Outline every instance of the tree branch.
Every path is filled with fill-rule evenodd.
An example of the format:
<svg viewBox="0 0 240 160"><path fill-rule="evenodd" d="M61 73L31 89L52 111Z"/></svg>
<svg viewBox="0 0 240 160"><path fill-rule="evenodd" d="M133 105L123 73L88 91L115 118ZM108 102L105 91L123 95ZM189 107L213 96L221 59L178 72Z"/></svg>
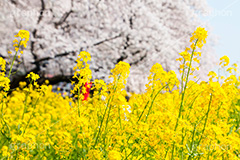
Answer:
<svg viewBox="0 0 240 160"><path fill-rule="evenodd" d="M117 38L122 36L122 33L120 33L120 34L110 38L103 40L93 44L93 46L95 46L99 45L108 41L110 41Z"/></svg>
<svg viewBox="0 0 240 160"><path fill-rule="evenodd" d="M43 13L45 9L45 4L44 0L41 0L41 6L40 15L39 15L37 23L39 24L43 17Z"/></svg>
<svg viewBox="0 0 240 160"><path fill-rule="evenodd" d="M64 23L66 21L70 14L74 12L73 10L68 11L70 12L65 12L62 17L61 17L59 22L55 22L54 24L56 29L59 25L60 25Z"/></svg>

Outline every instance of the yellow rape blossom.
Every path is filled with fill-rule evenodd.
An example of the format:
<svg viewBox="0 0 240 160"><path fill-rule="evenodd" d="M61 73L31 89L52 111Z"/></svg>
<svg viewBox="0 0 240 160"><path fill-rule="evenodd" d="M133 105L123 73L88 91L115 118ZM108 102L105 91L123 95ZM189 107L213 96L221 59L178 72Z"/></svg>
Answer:
<svg viewBox="0 0 240 160"><path fill-rule="evenodd" d="M119 154L119 152L115 150L111 150L110 152L109 150L108 156L109 160L121 160L122 159L121 154L120 152Z"/></svg>
<svg viewBox="0 0 240 160"><path fill-rule="evenodd" d="M223 66L221 67L227 66L228 66L228 65L230 62L229 58L225 55L226 56L221 57L220 60L221 62L218 64Z"/></svg>
<svg viewBox="0 0 240 160"><path fill-rule="evenodd" d="M206 39L208 35L206 30L204 28L200 27L198 27L194 33L193 32L191 39L190 37L190 42L194 42L192 41L197 40L197 44L196 45L200 48L202 48L203 44L207 43L206 42ZM192 47L191 47L192 49L194 48Z"/></svg>
<svg viewBox="0 0 240 160"><path fill-rule="evenodd" d="M39 75L32 72L30 72L26 77L26 78L30 78L31 80L35 81L40 78Z"/></svg>
<svg viewBox="0 0 240 160"><path fill-rule="evenodd" d="M16 37L20 37L21 38L21 42L20 45L24 46L26 49L27 45L28 40L29 42L30 33L28 31L24 30L20 30L15 36ZM14 43L19 41L14 40Z"/></svg>
<svg viewBox="0 0 240 160"><path fill-rule="evenodd" d="M199 78L195 71L199 69L201 52L196 52L195 49L201 49L208 35L204 28L197 28L191 39L192 45L180 53L179 66L182 77L178 77L174 71L166 71L161 64L157 63L152 65L146 86L146 91L141 93L132 93L130 98L126 98L127 92L125 88L130 71L130 65L125 62L119 62L111 71L110 84L96 78L92 83L93 96L87 101L81 101L88 85L92 77L90 67L88 63L91 59L91 54L85 51L79 53L74 71L73 79L77 81L72 83L74 88L72 92L78 96L63 96L52 91L53 87L46 82L40 85L36 82L40 77L32 72L27 75L31 83L20 82L19 87L9 92L10 79L5 76L6 68L6 61L0 57L0 129L0 137L1 141L0 150L0 159L90 159L94 160L101 159L117 160L126 159L227 159L237 159L239 155L239 145L240 138L239 134L240 92L239 88L240 78L237 74L237 64L227 68L223 66L229 64L229 60L226 56L221 58L220 66L224 67L224 71L235 71L234 74L228 72L224 77L212 71L208 73L209 81L196 81L191 76ZM17 36L22 40L14 40L15 47L26 44L28 33L22 29Z"/></svg>
<svg viewBox="0 0 240 160"><path fill-rule="evenodd" d="M90 150L87 155L88 159L91 160L98 160L102 159L102 153L98 150Z"/></svg>
<svg viewBox="0 0 240 160"><path fill-rule="evenodd" d="M2 152L2 156L7 157L5 156L10 156L10 154L8 150L8 147L7 146L3 146L1 150Z"/></svg>

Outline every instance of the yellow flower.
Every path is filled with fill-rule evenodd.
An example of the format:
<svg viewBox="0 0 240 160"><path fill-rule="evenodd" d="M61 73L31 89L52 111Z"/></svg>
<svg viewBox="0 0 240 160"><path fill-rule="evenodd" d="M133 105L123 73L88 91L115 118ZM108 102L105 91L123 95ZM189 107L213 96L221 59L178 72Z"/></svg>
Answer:
<svg viewBox="0 0 240 160"><path fill-rule="evenodd" d="M89 151L87 155L88 159L91 160L101 160L102 158L102 154L99 150L95 150L93 149Z"/></svg>
<svg viewBox="0 0 240 160"><path fill-rule="evenodd" d="M238 159L239 144L240 138L237 128L240 108L239 102L240 96L239 91L240 77L227 73L226 78L209 71L209 81L187 80L187 74L199 69L195 63L200 61L201 52L190 52L190 47L180 54L180 72L185 73L178 77L174 71L165 71L161 64L157 63L152 66L146 87L146 92L137 94L133 93L128 101L124 98L127 94L124 88L129 74L130 64L121 61L111 72L112 82L107 84L102 80L95 79L92 87L94 94L89 101L81 103L82 93L86 92L85 84L90 81L91 73L88 62L91 58L89 53L84 51L79 54L74 75L77 80L72 92L79 91L80 95L71 98L51 91L53 86L45 84L41 85L36 82L39 76L31 72L27 76L33 83L20 82L19 87L8 93L10 79L5 76L5 60L0 57L0 104L1 116L0 125L1 131L0 138L5 139L6 143L2 144L0 154L1 159L14 159L17 151L17 159L32 159L37 156L46 159L70 159L76 157L80 159L90 159L94 160L101 159L115 160L128 159L160 159L164 156L168 159L194 158L207 159L217 159L220 154L222 159ZM196 40L204 39L199 31L194 32L192 48L200 47L205 43L195 45ZM223 57L221 65L229 63L228 57ZM226 70L233 71L238 68L235 64ZM213 82L212 78L216 78L220 81ZM180 77L182 81L180 88L179 81Z"/></svg>
<svg viewBox="0 0 240 160"><path fill-rule="evenodd" d="M0 63L1 69L2 71L6 71L5 68L6 62L1 56L0 58Z"/></svg>
<svg viewBox="0 0 240 160"><path fill-rule="evenodd" d="M45 84L49 84L49 80L45 80Z"/></svg>
<svg viewBox="0 0 240 160"><path fill-rule="evenodd" d="M13 44L13 47L18 47L18 44L14 43L16 44Z"/></svg>
<svg viewBox="0 0 240 160"><path fill-rule="evenodd" d="M226 56L221 57L220 59L221 63L220 61L219 65L223 64L222 67L225 66L227 66L230 62L230 58L229 60L228 56L224 55Z"/></svg>
<svg viewBox="0 0 240 160"><path fill-rule="evenodd" d="M235 69L233 67L229 67L226 71L230 73L232 73L232 69L233 70Z"/></svg>
<svg viewBox="0 0 240 160"><path fill-rule="evenodd" d="M20 30L15 36L16 37L20 37L21 39L20 45L24 46L26 49L27 45L28 40L29 42L30 33L28 31L24 30ZM17 40L14 40L14 42L17 42Z"/></svg>
<svg viewBox="0 0 240 160"><path fill-rule="evenodd" d="M30 36L29 32L26 30L20 30L17 35L17 37L20 37L22 39L28 40Z"/></svg>
<svg viewBox="0 0 240 160"><path fill-rule="evenodd" d="M90 61L91 60L91 56L90 53L89 53L85 51L81 51L79 55L78 56L82 59L83 59L84 62Z"/></svg>
<svg viewBox="0 0 240 160"><path fill-rule="evenodd" d="M118 64L116 64L115 68L111 70L112 75L109 76L109 78L114 78L115 83L116 82L118 78L118 81L120 81L124 83L126 83L126 80L130 72L129 69L130 69L130 65L128 63L120 61Z"/></svg>
<svg viewBox="0 0 240 160"><path fill-rule="evenodd" d="M193 62L194 61L198 63L200 63L200 60L197 58L193 58Z"/></svg>
<svg viewBox="0 0 240 160"><path fill-rule="evenodd" d="M182 58L177 58L176 61L182 61L184 59Z"/></svg>
<svg viewBox="0 0 240 160"><path fill-rule="evenodd" d="M39 75L32 72L30 72L26 77L26 78L30 78L34 81L35 81L40 78Z"/></svg>
<svg viewBox="0 0 240 160"><path fill-rule="evenodd" d="M200 48L202 48L203 44L207 43L206 42L206 39L208 35L207 36L207 31L204 29L206 28L198 27L194 33L193 32L191 39L190 37L190 42L194 42L192 41L197 40L197 46Z"/></svg>
<svg viewBox="0 0 240 160"><path fill-rule="evenodd" d="M27 45L27 41L21 41L20 45L25 47L26 49Z"/></svg>
<svg viewBox="0 0 240 160"><path fill-rule="evenodd" d="M18 43L18 40L16 39L12 41L14 42L12 43Z"/></svg>
<svg viewBox="0 0 240 160"><path fill-rule="evenodd" d="M238 66L235 62L233 65L236 69Z"/></svg>
<svg viewBox="0 0 240 160"><path fill-rule="evenodd" d="M108 156L109 160L121 160L122 158L121 153L117 151L113 150L111 150L108 154Z"/></svg>
<svg viewBox="0 0 240 160"><path fill-rule="evenodd" d="M26 82L19 82L19 86L20 88L24 88L27 84Z"/></svg>
<svg viewBox="0 0 240 160"><path fill-rule="evenodd" d="M7 146L3 146L1 150L2 152L2 156L7 157L5 156L10 156L10 153L8 151L8 147Z"/></svg>
<svg viewBox="0 0 240 160"><path fill-rule="evenodd" d="M73 68L75 72L74 73L73 78L74 78L78 79L78 83L74 86L73 90L69 91L73 94L76 93L80 93L80 89L83 94L84 94L86 90L85 85L86 83L90 82L90 81L92 77L92 73L90 69L89 68L89 64L87 63L90 59L91 61L91 57L90 53L86 52L87 51L82 51L78 56L80 57L78 58L77 59L77 65ZM82 93L80 96L79 94L77 95L79 99L83 98ZM73 85L73 82L72 83Z"/></svg>

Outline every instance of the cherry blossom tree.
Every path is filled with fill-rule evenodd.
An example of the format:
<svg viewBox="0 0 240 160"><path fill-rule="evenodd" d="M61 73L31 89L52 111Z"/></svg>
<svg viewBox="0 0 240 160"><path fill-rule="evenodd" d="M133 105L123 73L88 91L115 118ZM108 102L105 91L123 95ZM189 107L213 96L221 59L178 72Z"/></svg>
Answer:
<svg viewBox="0 0 240 160"><path fill-rule="evenodd" d="M19 69L14 79L14 83L16 84L25 77L27 73L33 71L41 76L43 80L48 79L53 83L60 81L69 81L73 73L72 68L76 65L75 61L79 52L85 50L92 54L91 68L93 73L93 78L99 78L109 82L108 76L112 68L120 61L128 62L131 66L131 70L127 86L127 91L143 92L151 66L155 63L160 63L166 71L173 70L177 72L179 65L175 60L188 44L192 32L199 26L205 27L209 29L208 25L202 22L199 16L203 13L209 10L206 0L197 0L193 1L187 0L103 0L1 0L0 5L0 33L1 37L0 42L0 52L1 56L8 58L7 51L12 49L11 39L21 28L30 31L31 37L27 49L19 60L20 64L16 63L15 69ZM213 65L213 53L212 46L209 45L204 47L202 52L201 69L199 76L204 79L206 74ZM209 40L210 44L214 43L215 39L210 34Z"/></svg>

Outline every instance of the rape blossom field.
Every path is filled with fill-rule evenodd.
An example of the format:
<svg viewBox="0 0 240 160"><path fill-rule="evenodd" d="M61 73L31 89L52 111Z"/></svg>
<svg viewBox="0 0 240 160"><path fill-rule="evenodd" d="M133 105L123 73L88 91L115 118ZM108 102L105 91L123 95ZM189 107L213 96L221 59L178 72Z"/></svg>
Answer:
<svg viewBox="0 0 240 160"><path fill-rule="evenodd" d="M92 83L93 95L87 99L83 96L87 91L89 83L92 77L88 62L92 59L87 51L80 52L77 60L77 65L73 68L75 72L73 78L77 79L71 92L74 97L63 97L59 94L52 92L52 86L47 83L38 85L39 76L32 72L26 77L29 81L20 83L18 88L10 91L10 80L13 65L17 57L23 54L23 48L26 48L30 36L28 31L20 30L13 42L15 50L14 57L10 64L10 71L7 76L5 71L6 61L0 57L1 72L0 77L0 114L0 159L85 159L96 160L100 159L117 160L134 160L147 159L151 160L220 159L238 159L240 150L239 144L240 140L239 130L240 116L240 96L239 91L240 80L237 76L237 65L229 66L229 59L226 55L220 59L219 68L229 76L218 75L214 72L209 72L209 80L199 82L193 72L199 68L201 49L206 42L207 32L204 28L198 27L191 36L189 48L179 54L178 61L180 65L181 79L178 79L174 71L165 72L161 65L157 63L152 66L145 92L140 94L132 94L128 102L125 97L127 93L125 87L129 73L130 65L124 62L119 62L112 71L109 77L113 79L112 83L107 84L102 80L95 79Z"/></svg>

